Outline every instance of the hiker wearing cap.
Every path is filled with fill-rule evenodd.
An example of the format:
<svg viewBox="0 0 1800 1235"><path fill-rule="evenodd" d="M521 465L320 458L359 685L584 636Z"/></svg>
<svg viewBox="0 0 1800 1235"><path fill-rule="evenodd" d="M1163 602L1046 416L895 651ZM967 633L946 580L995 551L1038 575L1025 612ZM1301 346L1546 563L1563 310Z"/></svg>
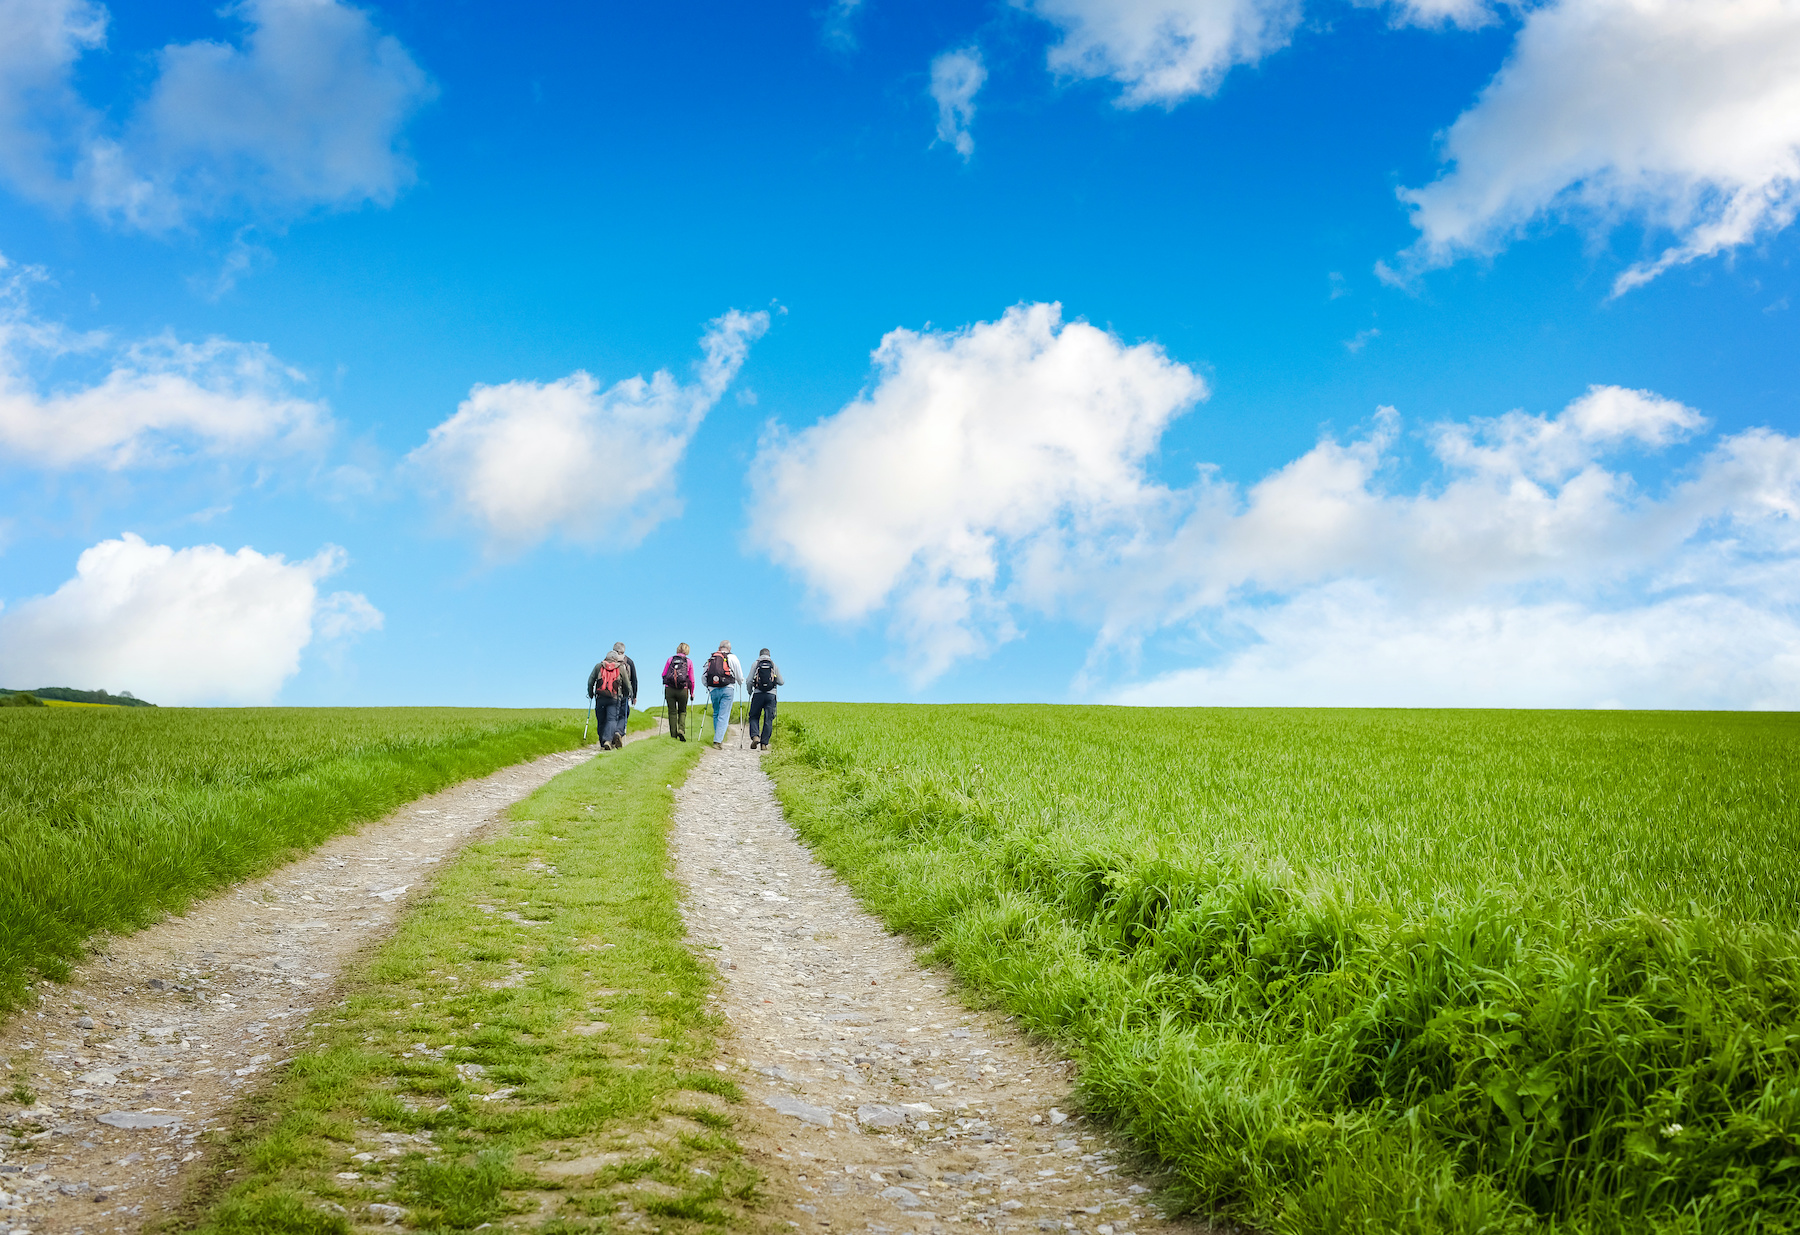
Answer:
<svg viewBox="0 0 1800 1235"><path fill-rule="evenodd" d="M627 694L623 700L613 745L615 749L622 748L624 736L627 729L630 711L636 704L638 693L638 675L634 661L626 654L624 642L620 641L613 644L613 650L620 658L624 665L629 684Z"/></svg>
<svg viewBox="0 0 1800 1235"><path fill-rule="evenodd" d="M741 664L732 652L730 640L722 640L717 651L710 656L704 671L704 682L708 690L713 713L714 749L722 749L724 737L730 722L732 706L735 699L736 684L744 679Z"/></svg>
<svg viewBox="0 0 1800 1235"><path fill-rule="evenodd" d="M751 750L767 750L774 725L777 704L776 689L783 684L783 678L765 646L760 652L749 674L748 687L750 694L748 724ZM762 720L759 734L759 715Z"/></svg>
<svg viewBox="0 0 1800 1235"><path fill-rule="evenodd" d="M685 725L689 699L698 694L698 681L691 657L689 644L683 641L666 662L662 675L665 692L665 702L670 734L673 738L685 742Z"/></svg>
<svg viewBox="0 0 1800 1235"><path fill-rule="evenodd" d="M588 693L593 700L599 731L599 742L602 748L620 748L629 711L630 677L627 658L616 647L591 671L588 683Z"/></svg>

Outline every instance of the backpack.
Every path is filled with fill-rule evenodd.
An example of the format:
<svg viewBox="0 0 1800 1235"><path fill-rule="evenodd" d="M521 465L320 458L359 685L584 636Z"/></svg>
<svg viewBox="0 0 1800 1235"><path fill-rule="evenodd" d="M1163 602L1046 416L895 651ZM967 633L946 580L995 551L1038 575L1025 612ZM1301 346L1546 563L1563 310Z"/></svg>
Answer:
<svg viewBox="0 0 1800 1235"><path fill-rule="evenodd" d="M688 689L692 686L691 667L687 656L676 652L670 660L663 680L666 687Z"/></svg>
<svg viewBox="0 0 1800 1235"><path fill-rule="evenodd" d="M704 677L705 683L708 687L722 687L732 684L734 679L730 666L728 654L721 651L712 654L708 662Z"/></svg>
<svg viewBox="0 0 1800 1235"><path fill-rule="evenodd" d="M624 662L616 661L606 661L601 665L595 691L596 698L602 695L617 696L623 692Z"/></svg>
<svg viewBox="0 0 1800 1235"><path fill-rule="evenodd" d="M766 658L758 660L754 668L752 678L752 682L754 689L760 692L772 691L775 687L775 668L772 660Z"/></svg>

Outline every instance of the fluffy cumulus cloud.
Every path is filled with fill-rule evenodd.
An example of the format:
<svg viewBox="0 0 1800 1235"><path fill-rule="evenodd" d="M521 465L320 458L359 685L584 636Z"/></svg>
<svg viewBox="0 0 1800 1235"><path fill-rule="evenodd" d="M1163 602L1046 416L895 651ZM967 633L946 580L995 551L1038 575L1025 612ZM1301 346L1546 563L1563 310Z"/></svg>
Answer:
<svg viewBox="0 0 1800 1235"><path fill-rule="evenodd" d="M974 99L987 77L979 48L969 47L939 54L932 62L930 76L930 94L938 109L937 141L948 144L966 160L973 154L974 144L970 128L975 112Z"/></svg>
<svg viewBox="0 0 1800 1235"><path fill-rule="evenodd" d="M1048 586L1039 576L1063 559L1065 538L1096 547L1128 538L1162 498L1143 470L1166 425L1206 395L1204 380L1151 344L1130 345L1084 322L1063 323L1057 304L1032 304L959 332L892 331L875 351L876 379L867 394L818 424L791 435L776 430L764 443L754 466L752 533L775 559L794 569L821 596L833 617L852 620L891 607L897 635L919 654L910 663L926 677L1012 633L1007 595Z"/></svg>
<svg viewBox="0 0 1800 1235"><path fill-rule="evenodd" d="M299 394L303 375L278 361L264 345L213 338L193 344L168 335L122 343L98 334L77 334L31 314L24 291L36 272L12 270L0 259L0 373L0 452L9 462L56 468L84 465L114 469L162 464L197 455L257 455L314 448L324 443L332 427L328 408ZM95 370L88 380L47 386L42 373L61 362Z"/></svg>
<svg viewBox="0 0 1800 1235"><path fill-rule="evenodd" d="M1800 707L1800 440L1764 428L1715 437L1701 412L1650 391L1594 386L1554 414L1518 412L1410 427L1390 408L1349 441L1331 438L1243 489L1204 467L1191 485L1158 484L1148 467L1169 424L1206 393L1201 378L1151 345L1130 345L1082 323L1062 325L1055 306L1032 305L959 332L889 334L878 351L871 389L834 415L799 433L773 432L758 457L751 524L766 553L804 578L835 620L884 619L922 679L1010 638L1035 614L1084 622L1096 632L1083 692L1115 688L1129 702ZM1145 648L1186 647L1184 665L1144 657ZM1632 468L1659 478L1640 485Z"/></svg>
<svg viewBox="0 0 1800 1235"><path fill-rule="evenodd" d="M1214 93L1231 67L1252 64L1287 44L1302 15L1301 0L1013 0L1016 4L1060 29L1062 37L1049 53L1050 68L1064 76L1087 79L1109 79L1121 84L1120 105L1131 108L1155 103L1169 108L1189 97Z"/></svg>
<svg viewBox="0 0 1800 1235"><path fill-rule="evenodd" d="M446 496L457 511L483 534L494 552L514 552L554 534L579 542L633 542L680 508L674 494L676 469L695 431L741 368L751 343L767 329L769 314L731 311L711 323L701 342L703 355L693 382L683 384L667 371L623 380L605 389L586 371L549 383L522 381L480 386L407 459L427 487Z"/></svg>
<svg viewBox="0 0 1800 1235"><path fill-rule="evenodd" d="M104 48L108 15L103 6L82 0L0 0L0 172L19 192L63 207L77 203L125 226L160 231L209 214L246 209L280 217L315 209L390 203L414 178L399 137L407 121L434 92L429 80L399 41L379 31L364 10L335 0L245 0L222 11L243 29L235 42L207 40L169 45L157 52L149 92L129 115L114 116L83 101L72 84L80 57Z"/></svg>
<svg viewBox="0 0 1800 1235"><path fill-rule="evenodd" d="M1800 696L1800 440L1758 429L1695 445L1706 424L1696 411L1646 392L1599 386L1554 416L1514 414L1423 427L1436 474L1410 492L1383 485L1403 438L1399 418L1389 410L1356 442L1326 441L1244 492L1216 484L1198 487L1176 533L1143 562L1104 562L1096 578L1112 588L1102 643L1127 648L1151 631L1176 627L1208 649L1203 665L1169 669L1119 696L1125 701L1508 706L1795 707ZM1660 492L1646 491L1616 461L1633 457L1674 465Z"/></svg>
<svg viewBox="0 0 1800 1235"><path fill-rule="evenodd" d="M1536 221L1572 217L1599 229L1634 220L1652 241L1651 251L1616 278L1615 293L1628 290L1679 264L1734 249L1791 223L1800 200L1800 7L1788 0L1555 0L1527 11L1513 51L1499 73L1442 138L1448 170L1432 184L1402 192L1421 235L1403 259L1403 273L1495 251Z"/></svg>
<svg viewBox="0 0 1800 1235"><path fill-rule="evenodd" d="M32 598L0 611L0 682L17 687L69 685L84 689L126 690L160 704L258 705L272 703L284 682L299 670L301 653L316 638L339 639L382 626L382 615L361 594L341 592L321 597L319 583L342 567L343 551L331 546L305 561L291 563L246 547L232 553L214 544L177 549L129 535L99 543L81 554L74 577L48 596Z"/></svg>

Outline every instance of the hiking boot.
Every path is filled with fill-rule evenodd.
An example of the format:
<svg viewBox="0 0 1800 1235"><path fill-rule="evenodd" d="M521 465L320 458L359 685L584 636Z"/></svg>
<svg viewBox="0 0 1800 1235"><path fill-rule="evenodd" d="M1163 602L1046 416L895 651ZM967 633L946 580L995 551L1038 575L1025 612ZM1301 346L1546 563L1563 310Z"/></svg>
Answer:
<svg viewBox="0 0 1800 1235"><path fill-rule="evenodd" d="M713 749L718 750L722 750L723 748L722 742L714 741L713 744Z"/></svg>

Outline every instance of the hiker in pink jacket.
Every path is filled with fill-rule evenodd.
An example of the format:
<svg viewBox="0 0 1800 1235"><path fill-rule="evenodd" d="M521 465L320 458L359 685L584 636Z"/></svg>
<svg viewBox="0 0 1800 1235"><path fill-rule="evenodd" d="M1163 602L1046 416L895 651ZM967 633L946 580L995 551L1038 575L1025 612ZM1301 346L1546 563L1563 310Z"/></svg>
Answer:
<svg viewBox="0 0 1800 1235"><path fill-rule="evenodd" d="M698 683L688 643L682 642L665 664L662 676L665 689L666 709L670 735L680 741L686 741L685 726L689 700L697 691Z"/></svg>

